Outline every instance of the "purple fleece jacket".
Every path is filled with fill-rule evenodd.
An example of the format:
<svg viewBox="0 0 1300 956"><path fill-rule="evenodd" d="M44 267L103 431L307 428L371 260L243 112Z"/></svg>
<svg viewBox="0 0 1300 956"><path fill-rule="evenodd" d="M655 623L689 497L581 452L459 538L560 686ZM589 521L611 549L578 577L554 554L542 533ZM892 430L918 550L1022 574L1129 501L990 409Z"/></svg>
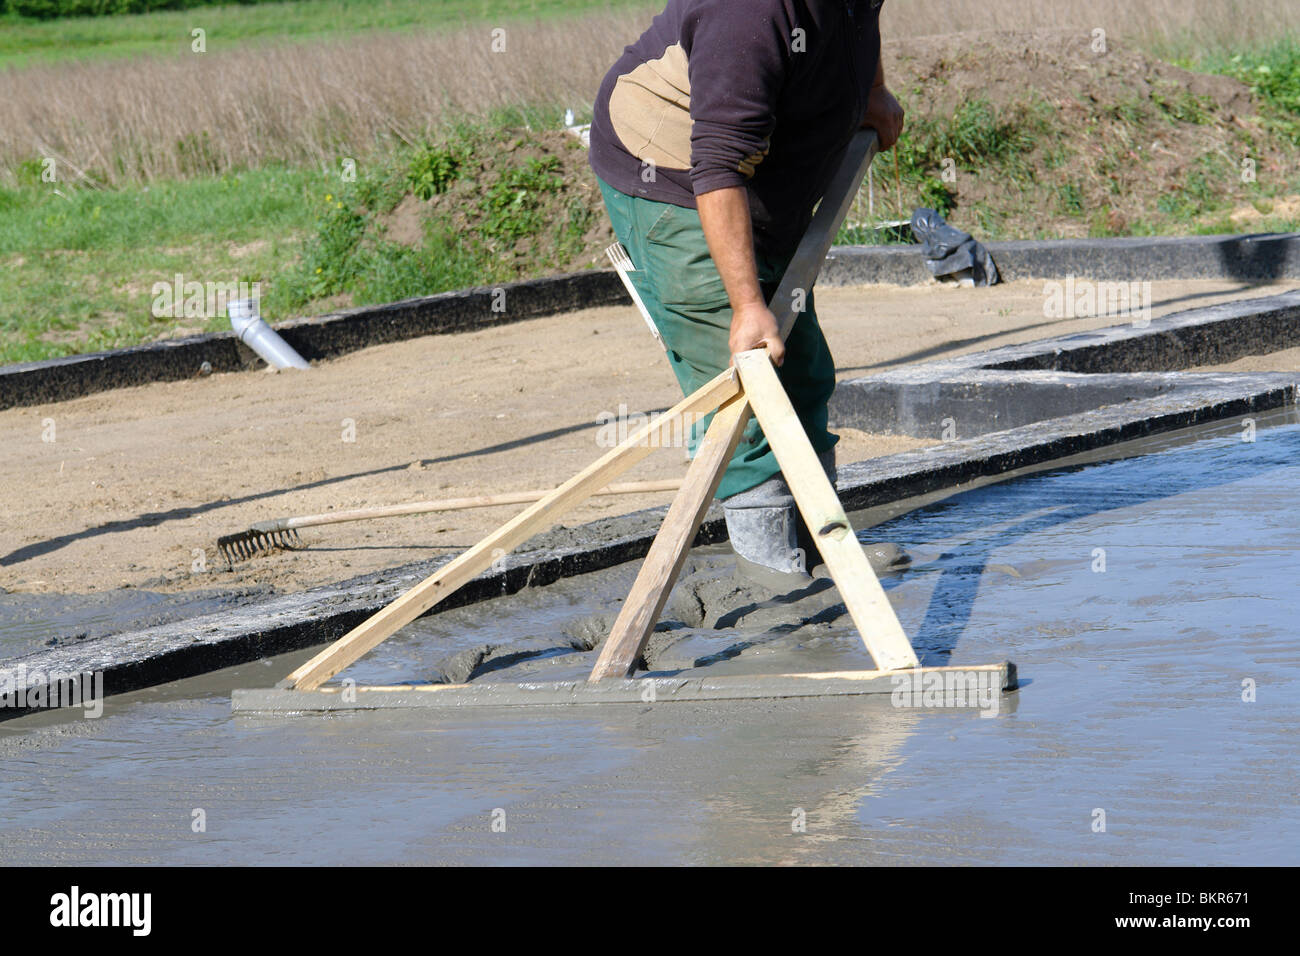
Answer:
<svg viewBox="0 0 1300 956"><path fill-rule="evenodd" d="M879 12L882 0L672 0L610 69L598 90L591 133L590 165L601 179L623 193L694 208L696 195L730 186L747 185L757 248L778 255L789 255L801 237L847 143L860 124L880 57Z"/></svg>

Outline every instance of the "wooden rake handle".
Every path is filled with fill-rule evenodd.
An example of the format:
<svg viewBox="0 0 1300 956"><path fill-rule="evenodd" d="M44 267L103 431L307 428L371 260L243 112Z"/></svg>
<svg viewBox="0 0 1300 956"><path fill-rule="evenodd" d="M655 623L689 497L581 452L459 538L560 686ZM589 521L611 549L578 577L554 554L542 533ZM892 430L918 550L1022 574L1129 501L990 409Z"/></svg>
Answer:
<svg viewBox="0 0 1300 956"><path fill-rule="evenodd" d="M365 520L538 502L554 491L549 489L427 501L410 502L406 504L365 508L290 517L255 523L251 528L262 533ZM592 497L677 491L682 485L682 479L663 479L611 484L592 493Z"/></svg>

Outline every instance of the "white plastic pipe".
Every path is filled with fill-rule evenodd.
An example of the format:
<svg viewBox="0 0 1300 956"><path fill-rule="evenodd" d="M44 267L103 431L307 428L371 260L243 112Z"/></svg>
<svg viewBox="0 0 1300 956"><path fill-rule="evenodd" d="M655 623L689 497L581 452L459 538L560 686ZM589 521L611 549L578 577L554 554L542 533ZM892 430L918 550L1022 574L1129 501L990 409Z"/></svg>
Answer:
<svg viewBox="0 0 1300 956"><path fill-rule="evenodd" d="M228 313L232 328L240 340L251 348L270 365L278 369L294 368L309 369L309 364L258 315L257 299L241 299L228 302Z"/></svg>

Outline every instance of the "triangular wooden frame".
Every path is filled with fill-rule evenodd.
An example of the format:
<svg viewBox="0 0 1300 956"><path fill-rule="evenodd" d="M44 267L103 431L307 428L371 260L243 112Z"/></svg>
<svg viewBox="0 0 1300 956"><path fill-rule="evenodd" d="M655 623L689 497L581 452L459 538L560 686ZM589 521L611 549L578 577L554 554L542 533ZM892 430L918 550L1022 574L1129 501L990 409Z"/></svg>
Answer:
<svg viewBox="0 0 1300 956"><path fill-rule="evenodd" d="M764 349L736 355L735 364L549 494L301 665L276 686L280 688L311 692L488 567L500 555L554 524L561 516L667 441L682 418L716 412L684 480L590 675L589 684L632 675L751 414L757 418L853 620L880 672L919 667L917 657L888 601ZM779 321L782 339L788 336L877 148L877 138L871 129L855 135L770 304Z"/></svg>
<svg viewBox="0 0 1300 956"><path fill-rule="evenodd" d="M918 660L869 563L764 349L736 355L736 365L634 434L610 452L298 667L278 687L312 691L490 566L499 555L554 524L562 515L666 442L682 416L717 411L588 680L631 676L660 614L751 413L755 415L775 453L788 485L869 652L881 671L918 667Z"/></svg>

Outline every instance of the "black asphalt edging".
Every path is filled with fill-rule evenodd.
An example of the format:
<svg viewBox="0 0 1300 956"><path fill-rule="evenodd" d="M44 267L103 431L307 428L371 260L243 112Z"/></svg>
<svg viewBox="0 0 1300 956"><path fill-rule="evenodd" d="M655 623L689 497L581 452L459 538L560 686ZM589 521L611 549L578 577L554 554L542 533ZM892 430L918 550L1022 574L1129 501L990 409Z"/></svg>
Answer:
<svg viewBox="0 0 1300 956"><path fill-rule="evenodd" d="M446 293L289 321L275 328L308 361L331 358L367 347L428 335L463 332L591 307L630 303L616 273L605 269ZM1004 279L1080 277L1098 281L1132 281L1187 278L1237 279L1248 281L1300 277L1300 234L1262 234L1253 236L1220 236L1016 241L987 243ZM57 402L116 388L197 377L205 363L212 372L238 371L261 362L229 332L200 335L117 350L0 367L0 409ZM818 282L825 286L882 283L912 285L932 281L916 246L833 247Z"/></svg>
<svg viewBox="0 0 1300 956"><path fill-rule="evenodd" d="M483 288L455 291L378 306L356 308L317 317L292 320L275 326L277 332L308 361L327 359L372 346L428 335L469 331L596 306L630 302L615 272L595 270ZM116 388L199 377L205 362L211 372L231 372L261 364L260 360L230 332L199 335L116 350L0 367L0 409L62 401Z"/></svg>

